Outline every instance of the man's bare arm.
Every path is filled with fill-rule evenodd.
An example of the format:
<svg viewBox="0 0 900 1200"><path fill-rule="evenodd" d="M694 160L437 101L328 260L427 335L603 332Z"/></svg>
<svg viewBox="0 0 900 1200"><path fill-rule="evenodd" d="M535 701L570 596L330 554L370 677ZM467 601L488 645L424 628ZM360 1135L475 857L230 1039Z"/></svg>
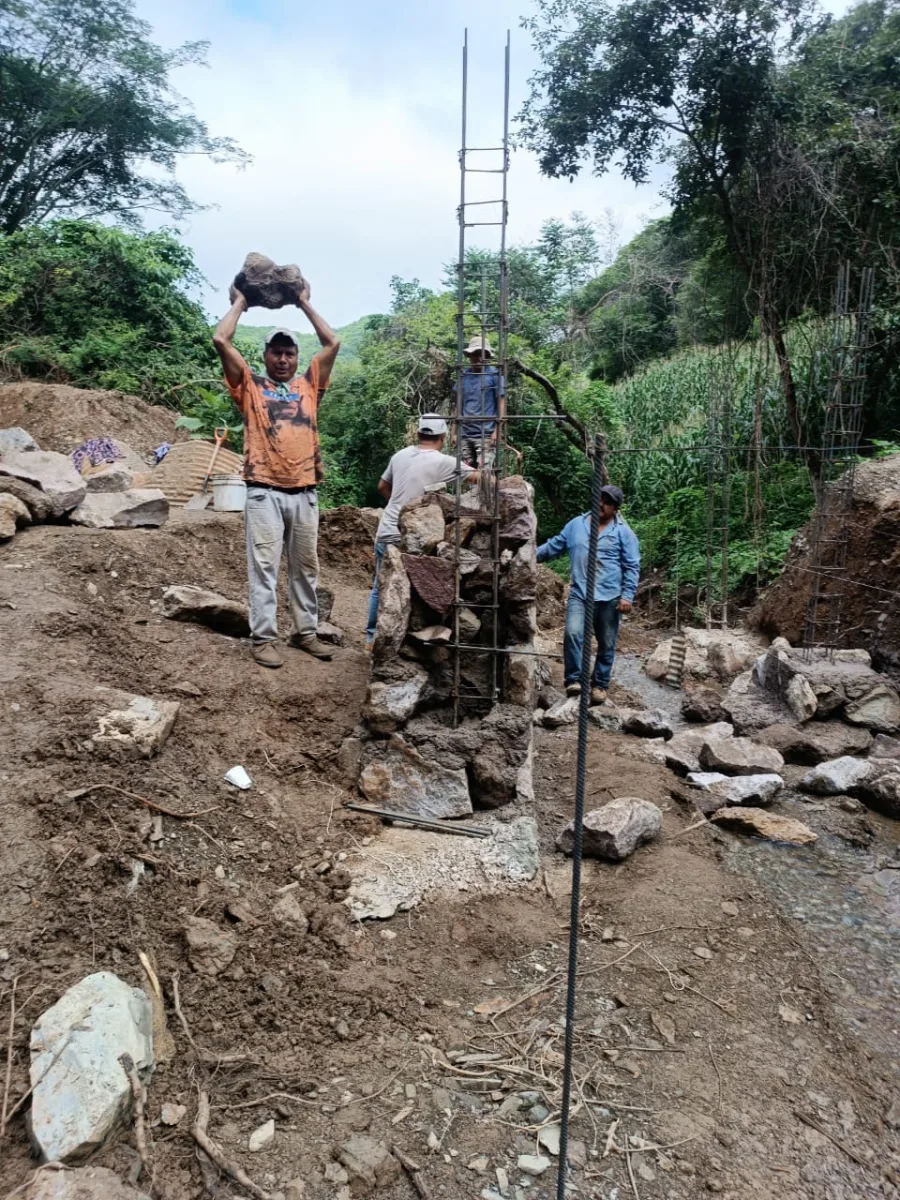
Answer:
<svg viewBox="0 0 900 1200"><path fill-rule="evenodd" d="M387 502L390 500L392 493L392 485L384 479L382 478L377 485L377 489Z"/></svg>
<svg viewBox="0 0 900 1200"><path fill-rule="evenodd" d="M229 296L231 307L218 324L213 336L214 347L222 363L227 382L233 387L237 387L243 379L246 364L242 356L232 343L240 317L248 308L246 300L242 293L232 286Z"/></svg>
<svg viewBox="0 0 900 1200"><path fill-rule="evenodd" d="M310 285L306 283L298 295L298 306L310 322L323 348L315 356L318 366L320 394L328 383L341 343L337 336L327 323L310 304Z"/></svg>

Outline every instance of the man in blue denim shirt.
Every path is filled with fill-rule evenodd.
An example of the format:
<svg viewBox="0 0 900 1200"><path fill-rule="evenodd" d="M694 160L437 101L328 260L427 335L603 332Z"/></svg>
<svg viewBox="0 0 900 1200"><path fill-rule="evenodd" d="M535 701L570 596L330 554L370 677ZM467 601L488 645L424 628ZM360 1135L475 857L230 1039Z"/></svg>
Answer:
<svg viewBox="0 0 900 1200"><path fill-rule="evenodd" d="M607 699L621 614L631 612L639 578L640 554L637 536L617 513L625 496L619 488L609 485L602 487L593 611L593 627L598 646L592 681L591 702L600 705ZM569 553L571 568L571 584L566 617L564 644L564 665L567 695L579 695L584 626L590 529L590 514L586 513L571 520L561 532L538 548L537 562L545 562Z"/></svg>

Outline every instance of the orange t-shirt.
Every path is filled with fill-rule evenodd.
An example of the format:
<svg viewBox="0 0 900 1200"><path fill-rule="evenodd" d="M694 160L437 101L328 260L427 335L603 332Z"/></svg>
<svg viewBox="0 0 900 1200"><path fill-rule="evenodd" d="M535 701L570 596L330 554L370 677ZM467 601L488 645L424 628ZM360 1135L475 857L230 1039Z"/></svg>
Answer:
<svg viewBox="0 0 900 1200"><path fill-rule="evenodd" d="M258 483L287 488L314 486L324 479L317 425L317 414L320 388L318 361L314 358L305 374L296 376L287 386L289 395L280 395L277 386L264 376L253 373L245 362L243 377L237 386L227 385L244 419L244 478L248 484Z"/></svg>

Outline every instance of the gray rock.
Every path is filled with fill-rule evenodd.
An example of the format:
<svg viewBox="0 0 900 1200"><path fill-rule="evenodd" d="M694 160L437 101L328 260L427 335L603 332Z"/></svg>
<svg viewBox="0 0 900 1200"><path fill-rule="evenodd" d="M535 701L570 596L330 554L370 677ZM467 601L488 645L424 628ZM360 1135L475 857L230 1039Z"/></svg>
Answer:
<svg viewBox="0 0 900 1200"><path fill-rule="evenodd" d="M573 696L559 701L544 712L544 725L549 728L556 728L563 725L572 724L577 720L580 704L580 696Z"/></svg>
<svg viewBox="0 0 900 1200"><path fill-rule="evenodd" d="M785 690L784 697L791 711L800 723L807 722L815 716L818 708L818 702L816 694L806 678L800 674L796 674L790 681Z"/></svg>
<svg viewBox="0 0 900 1200"><path fill-rule="evenodd" d="M327 623L331 621L335 599L334 593L332 589L322 586L318 586L316 590L317 600L317 618L319 622Z"/></svg>
<svg viewBox="0 0 900 1200"><path fill-rule="evenodd" d="M275 920L292 927L295 934L305 934L308 928L308 921L298 901L294 892L286 892L273 903L271 911Z"/></svg>
<svg viewBox="0 0 900 1200"><path fill-rule="evenodd" d="M30 450L6 453L0 460L0 474L20 479L46 494L50 502L52 517L60 517L83 501L86 494L85 482L75 469L69 457L53 452Z"/></svg>
<svg viewBox="0 0 900 1200"><path fill-rule="evenodd" d="M880 682L863 696L848 703L845 710L846 719L854 724L860 725L886 733L894 733L900 725L900 697L894 689Z"/></svg>
<svg viewBox="0 0 900 1200"><path fill-rule="evenodd" d="M165 589L163 596L163 613L166 618L176 621L198 623L216 631L234 637L248 637L250 632L248 606L208 590L190 585L173 585Z"/></svg>
<svg viewBox="0 0 900 1200"><path fill-rule="evenodd" d="M529 541L518 547L501 581L501 595L507 602L524 603L537 602L538 575L535 542Z"/></svg>
<svg viewBox="0 0 900 1200"><path fill-rule="evenodd" d="M545 711L552 708L556 705L565 701L566 697L564 692L548 683L542 687L537 698L538 706Z"/></svg>
<svg viewBox="0 0 900 1200"><path fill-rule="evenodd" d="M481 562L480 555L466 548L461 548L459 554L460 575L464 578L470 576L478 569ZM437 550L437 556L443 560L451 563L455 561L455 541L451 540L441 543Z"/></svg>
<svg viewBox="0 0 900 1200"><path fill-rule="evenodd" d="M16 496L2 492L0 496L0 540L9 540L14 536L18 528L30 524L31 520L31 514L26 504Z"/></svg>
<svg viewBox="0 0 900 1200"><path fill-rule="evenodd" d="M874 739L870 753L872 759L881 759L900 760L900 739L892 737L878 732Z"/></svg>
<svg viewBox="0 0 900 1200"><path fill-rule="evenodd" d="M349 1174L352 1195L367 1195L377 1190L389 1188L400 1176L401 1166L386 1144L366 1135L359 1134L352 1137L338 1149L336 1156Z"/></svg>
<svg viewBox="0 0 900 1200"><path fill-rule="evenodd" d="M350 788L356 787L359 776L363 745L361 738L353 736L349 736L343 740L337 754L336 763L346 786Z"/></svg>
<svg viewBox="0 0 900 1200"><path fill-rule="evenodd" d="M501 544L506 547L513 547L525 543L534 543L536 535L536 520L533 508L533 487L521 476L510 476L500 480L500 534Z"/></svg>
<svg viewBox="0 0 900 1200"><path fill-rule="evenodd" d="M661 831L662 811L653 803L639 798L623 797L614 800L601 808L590 811L585 815L583 829L583 852L585 856L619 861L627 857L640 845L657 837ZM557 838L557 845L564 853L571 854L574 844L574 823L570 823Z"/></svg>
<svg viewBox="0 0 900 1200"><path fill-rule="evenodd" d="M480 632L482 623L479 617L470 609L466 607L462 607L459 611L459 632L461 641L467 644L472 644Z"/></svg>
<svg viewBox="0 0 900 1200"><path fill-rule="evenodd" d="M339 627L329 622L324 621L320 621L317 627L317 637L321 641L338 646L343 645L344 637L344 631Z"/></svg>
<svg viewBox="0 0 900 1200"><path fill-rule="evenodd" d="M296 305L298 294L306 283L298 266L294 265L278 265L269 257L253 252L246 256L244 263L234 280L235 287L245 296L249 307L261 307L273 309Z"/></svg>
<svg viewBox="0 0 900 1200"><path fill-rule="evenodd" d="M772 773L778 774L783 768L784 760L778 752L770 747L759 745L748 738L740 737L724 738L710 737L705 740L698 757L703 768L733 775L752 775Z"/></svg>
<svg viewBox="0 0 900 1200"><path fill-rule="evenodd" d="M837 759L821 763L803 777L798 785L801 791L824 795L848 794L875 775L877 768L871 762L848 756L843 756Z"/></svg>
<svg viewBox="0 0 900 1200"><path fill-rule="evenodd" d="M251 1153L258 1153L270 1145L275 1140L275 1119L270 1119L262 1125L256 1128L250 1135L248 1143L248 1148Z"/></svg>
<svg viewBox="0 0 900 1200"><path fill-rule="evenodd" d="M479 807L493 809L509 803L524 800L533 800L532 719L530 710L526 707L510 704L494 705L494 709L478 725L476 752L469 757L472 801Z"/></svg>
<svg viewBox="0 0 900 1200"><path fill-rule="evenodd" d="M239 944L237 935L232 929L221 929L210 919L199 917L189 917L184 928L184 934L188 949L188 957L192 969L199 974L211 977L218 975L228 967L234 959Z"/></svg>
<svg viewBox="0 0 900 1200"><path fill-rule="evenodd" d="M436 819L469 816L473 811L465 770L450 770L427 758L395 734L385 747L367 759L360 774L359 785L362 794L375 805L392 811Z"/></svg>
<svg viewBox="0 0 900 1200"><path fill-rule="evenodd" d="M728 781L729 777L719 772L711 772L693 771L687 774L686 779L687 783L694 787L704 790L709 790L713 784L723 783Z"/></svg>
<svg viewBox="0 0 900 1200"><path fill-rule="evenodd" d="M117 692L111 689L97 688L98 692L108 694L112 702L121 705L106 712L99 720L97 729L92 738L93 745L102 756L122 760L154 757L169 737L180 709L179 702L159 700Z"/></svg>
<svg viewBox="0 0 900 1200"><path fill-rule="evenodd" d="M45 1170L36 1172L22 1196L22 1200L151 1200L147 1194L124 1184L112 1170L96 1166L86 1166L81 1168L62 1170Z"/></svg>
<svg viewBox="0 0 900 1200"><path fill-rule="evenodd" d="M700 688L686 694L682 702L681 710L684 717L688 722L705 723L720 721L724 715L721 702L721 695L709 688Z"/></svg>
<svg viewBox="0 0 900 1200"><path fill-rule="evenodd" d="M710 792L722 800L722 804L737 805L757 804L766 805L772 803L778 793L784 786L784 780L779 774L744 775L716 781L707 787Z"/></svg>
<svg viewBox="0 0 900 1200"><path fill-rule="evenodd" d="M33 521L45 521L53 515L53 506L51 500L46 494L25 481L12 476L0 475L0 495L7 494L16 498L26 505Z"/></svg>
<svg viewBox="0 0 900 1200"><path fill-rule="evenodd" d="M811 765L849 755L860 755L866 753L872 743L872 734L865 728L849 726L839 721L816 721L801 727L774 725L762 730L755 737L762 744L777 750L787 762Z"/></svg>
<svg viewBox="0 0 900 1200"><path fill-rule="evenodd" d="M370 682L362 714L363 719L375 733L390 733L402 725L412 716L428 685L428 675L422 670L415 668L409 679L396 683Z"/></svg>
<svg viewBox="0 0 900 1200"><path fill-rule="evenodd" d="M517 1167L522 1173L532 1177L538 1177L544 1174L552 1165L551 1159L543 1155L527 1154L520 1154L517 1159Z"/></svg>
<svg viewBox="0 0 900 1200"><path fill-rule="evenodd" d="M119 463L112 463L102 469L89 471L83 475L87 488L88 493L122 492L131 488L134 481L134 474L127 467Z"/></svg>
<svg viewBox="0 0 900 1200"><path fill-rule="evenodd" d="M670 717L661 708L635 711L623 722L622 728L624 732L642 737L653 738L661 737L665 739L671 738L674 732Z"/></svg>
<svg viewBox="0 0 900 1200"><path fill-rule="evenodd" d="M120 528L159 527L167 521L169 512L169 501L161 490L152 487L112 493L88 493L71 513L70 518L73 523L93 528Z"/></svg>
<svg viewBox="0 0 900 1200"><path fill-rule="evenodd" d="M699 754L704 742L710 737L730 738L733 734L733 727L725 722L717 722L712 724L678 732L665 745L665 757L666 765L677 774L684 776L690 772L696 772L700 770Z"/></svg>
<svg viewBox="0 0 900 1200"><path fill-rule="evenodd" d="M509 703L534 709L536 701L535 658L533 643L520 646L513 645L509 647L509 653L504 656L505 660L504 666L505 676L504 699Z"/></svg>
<svg viewBox="0 0 900 1200"><path fill-rule="evenodd" d="M439 504L426 496L426 503L418 502L403 509L399 521L399 526L402 537L402 549L407 553L417 555L430 555L435 553L439 544L445 540L445 525L443 513Z"/></svg>
<svg viewBox="0 0 900 1200"><path fill-rule="evenodd" d="M588 718L591 723L605 732L618 732L621 728L622 720L620 711L613 707L604 705L589 707L588 712Z"/></svg>
<svg viewBox="0 0 900 1200"><path fill-rule="evenodd" d="M747 734L774 724L792 724L795 719L786 704L777 696L765 691L755 683L752 671L747 671L735 678L720 704L739 735Z"/></svg>
<svg viewBox="0 0 900 1200"><path fill-rule="evenodd" d="M864 781L858 790L860 795L866 804L889 817L900 821L900 763L895 771L888 770L883 773Z"/></svg>
<svg viewBox="0 0 900 1200"><path fill-rule="evenodd" d="M39 446L30 434L21 427L9 427L0 430L0 458L10 454L39 450Z"/></svg>
<svg viewBox="0 0 900 1200"><path fill-rule="evenodd" d="M714 822L738 832L744 832L770 840L802 845L809 844L817 840L817 835L801 822L772 813L760 808L748 807L725 807L714 813L710 819Z"/></svg>
<svg viewBox="0 0 900 1200"><path fill-rule="evenodd" d="M129 1117L132 1101L130 1083L118 1058L128 1053L139 1072L148 1077L154 1066L152 1043L152 1007L145 993L108 972L96 972L68 989L56 1004L41 1015L31 1031L31 1081L34 1088L31 1102L30 1125L32 1138L44 1160L66 1162L85 1157L99 1147Z"/></svg>
<svg viewBox="0 0 900 1200"><path fill-rule="evenodd" d="M390 544L384 553L379 576L379 609L372 652L374 661L379 662L396 657L407 633L411 610L411 588L399 549Z"/></svg>

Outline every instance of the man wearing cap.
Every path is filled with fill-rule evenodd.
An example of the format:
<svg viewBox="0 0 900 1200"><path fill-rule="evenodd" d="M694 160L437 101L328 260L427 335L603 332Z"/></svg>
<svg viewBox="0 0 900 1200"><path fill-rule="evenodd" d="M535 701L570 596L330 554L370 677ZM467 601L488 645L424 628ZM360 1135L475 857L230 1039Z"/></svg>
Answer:
<svg viewBox="0 0 900 1200"><path fill-rule="evenodd" d="M618 487L607 485L601 488L597 551L597 566L593 602L592 624L598 646L592 679L591 702L598 705L605 702L609 688L621 615L631 611L639 579L640 559L638 538L618 512L625 496ZM584 513L570 521L561 532L537 549L537 562L545 562L568 553L570 558L571 584L567 608L564 641L564 670L567 695L579 695L584 631L590 528L590 513Z"/></svg>
<svg viewBox="0 0 900 1200"><path fill-rule="evenodd" d="M462 417L456 436L462 438L463 451L470 461L480 466L490 468L493 464L500 423L506 416L505 380L497 368L488 364L487 360L493 357L492 348L485 338L477 336L464 351L469 365L461 372L462 401L457 414ZM454 395L458 397L458 387L454 384Z"/></svg>
<svg viewBox="0 0 900 1200"><path fill-rule="evenodd" d="M439 485L461 478L465 481L477 479L477 473L465 462L459 468L455 457L442 453L447 430L447 421L436 414L424 414L418 421L418 444L403 449L393 455L378 484L378 490L387 502L376 532L375 547L375 577L370 597L366 634L366 645L369 649L374 638L378 614L379 594L378 572L387 546L400 543L399 517L404 507Z"/></svg>
<svg viewBox="0 0 900 1200"><path fill-rule="evenodd" d="M248 307L245 297L232 286L230 309L216 327L213 342L223 365L226 384L244 419L244 478L247 484L245 522L250 601L250 622L253 658L262 666L276 668L284 664L277 646L277 585L283 547L287 547L289 604L293 628L290 644L319 659L331 659L331 650L317 639L318 510L317 486L324 478L317 427L317 410L341 344L333 331L311 306L308 283L298 293L297 304L309 320L322 346L302 375L298 373L298 344L292 331L280 328L267 335L264 352L265 376L253 373L232 342L239 320Z"/></svg>

